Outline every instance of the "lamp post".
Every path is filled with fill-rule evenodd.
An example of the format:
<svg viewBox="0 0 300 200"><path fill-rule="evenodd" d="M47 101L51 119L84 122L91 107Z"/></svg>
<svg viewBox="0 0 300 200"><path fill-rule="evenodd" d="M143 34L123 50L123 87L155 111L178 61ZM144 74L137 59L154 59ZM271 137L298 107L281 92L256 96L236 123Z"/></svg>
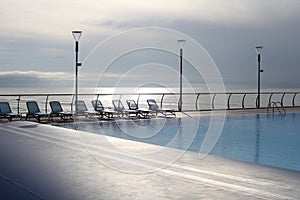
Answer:
<svg viewBox="0 0 300 200"><path fill-rule="evenodd" d="M263 46L257 46L256 48L258 63L258 90L257 94L258 92L257 101L257 108L260 108L260 81L261 83L260 78L260 73L264 71L261 68L261 53Z"/></svg>
<svg viewBox="0 0 300 200"><path fill-rule="evenodd" d="M183 47L185 43L185 40L177 40L180 51L180 83L179 88L180 86L180 95L178 105L178 109L180 113L182 110L182 103L183 105L182 98L182 74L183 58Z"/></svg>
<svg viewBox="0 0 300 200"><path fill-rule="evenodd" d="M81 66L81 63L78 62L78 58L79 44L79 40L81 36L82 32L83 31L72 31L72 34L74 38L75 42L75 115L77 115L77 110L78 94L78 67Z"/></svg>

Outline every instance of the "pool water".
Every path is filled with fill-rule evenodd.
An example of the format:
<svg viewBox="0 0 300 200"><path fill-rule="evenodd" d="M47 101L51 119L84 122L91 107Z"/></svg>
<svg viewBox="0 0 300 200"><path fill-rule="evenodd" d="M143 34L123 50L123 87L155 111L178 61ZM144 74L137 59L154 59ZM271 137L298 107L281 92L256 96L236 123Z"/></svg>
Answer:
<svg viewBox="0 0 300 200"><path fill-rule="evenodd" d="M227 116L220 136L210 154L238 160L300 171L300 113L287 113L285 116L277 115L258 114L252 115ZM200 118L178 118L156 119L146 119L115 121L109 121L86 123L62 124L55 125L78 130L131 140L164 146L196 152L199 152L210 124L210 117L202 117ZM219 123L217 119L213 123Z"/></svg>

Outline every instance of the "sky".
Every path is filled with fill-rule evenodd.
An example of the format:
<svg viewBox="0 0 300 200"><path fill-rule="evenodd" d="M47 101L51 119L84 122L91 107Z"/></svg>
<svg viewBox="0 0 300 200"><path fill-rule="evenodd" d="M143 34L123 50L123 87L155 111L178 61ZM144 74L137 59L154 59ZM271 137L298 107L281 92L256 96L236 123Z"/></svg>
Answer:
<svg viewBox="0 0 300 200"><path fill-rule="evenodd" d="M74 83L74 41L71 30L83 30L80 40L79 58L83 65L79 72L80 86L114 86L121 83L128 86L138 84L142 85L143 81L153 85L176 86L178 81L178 57L174 54L178 49L176 37L181 36L187 39L184 49L184 54L187 59L195 54L207 54L212 60L220 74L226 88L255 88L257 84L257 57L254 46L262 45L262 67L264 71L261 75L262 88L299 88L300 62L300 0L294 0L183 0L123 0L87 0L83 1L71 0L0 0L0 83L1 87L72 87ZM208 63L201 63L202 67L189 65L188 61L184 61L184 72L185 84L205 84L208 75L204 72L210 67ZM152 45L157 48L154 52L142 50L128 55L119 59L107 68L106 58L114 58L122 53L117 51L126 47L134 48L139 46L130 46L135 43L147 47ZM166 46L169 52L158 54L162 44L174 41L174 45ZM202 51L193 52L191 43L196 43L203 47ZM148 27L157 27L155 34ZM101 73L100 68L106 69L105 73ZM154 42L145 44L140 41ZM166 37L168 31L172 36ZM174 37L173 32L179 33ZM132 30L143 29L138 32Z"/></svg>

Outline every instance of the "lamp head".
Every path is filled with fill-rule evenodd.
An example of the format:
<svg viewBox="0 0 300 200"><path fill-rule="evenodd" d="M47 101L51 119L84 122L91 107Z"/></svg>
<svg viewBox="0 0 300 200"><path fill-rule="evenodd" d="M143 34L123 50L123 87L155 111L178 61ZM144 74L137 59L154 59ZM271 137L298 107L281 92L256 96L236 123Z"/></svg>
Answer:
<svg viewBox="0 0 300 200"><path fill-rule="evenodd" d="M72 35L73 35L75 41L78 42L81 36L82 32L83 31L78 30L74 30L76 31L72 31Z"/></svg>
<svg viewBox="0 0 300 200"><path fill-rule="evenodd" d="M261 54L261 53L263 46L257 46L256 49L257 54Z"/></svg>
<svg viewBox="0 0 300 200"><path fill-rule="evenodd" d="M182 40L177 40L179 48L182 49L184 45L186 40L180 39Z"/></svg>

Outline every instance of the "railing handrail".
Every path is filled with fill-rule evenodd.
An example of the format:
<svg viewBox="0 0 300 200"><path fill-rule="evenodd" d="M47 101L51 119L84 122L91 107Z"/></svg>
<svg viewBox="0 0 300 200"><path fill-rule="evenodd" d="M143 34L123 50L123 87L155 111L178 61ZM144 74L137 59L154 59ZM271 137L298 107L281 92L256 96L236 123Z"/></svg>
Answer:
<svg viewBox="0 0 300 200"><path fill-rule="evenodd" d="M255 92L198 92L187 92L183 93L183 97L187 96L191 96L195 99L194 104L194 108L190 109L182 109L185 111L194 111L213 110L228 109L226 110L239 109L250 109L257 108L257 102L255 102L251 103L251 106L245 106L245 102L247 98L254 95L257 101L257 93ZM18 113L20 113L20 102L27 101L22 99L25 97L46 97L43 101L45 105L45 111L47 112L48 105L50 97L67 96L72 97L69 103L65 103L71 106L71 111L73 111L74 97L74 93L49 93L45 94L37 93L25 93L21 94L0 94L0 102L2 97L13 97L17 101L17 105ZM79 96L95 96L97 99L101 96L118 96L120 100L121 96L137 96L137 105L139 102L141 96L146 95L151 95L160 97L158 99L160 107L163 107L164 103L166 102L167 96L177 96L181 93L161 92L146 92L132 93L126 92L128 93L80 93ZM299 93L298 91L292 92L278 92L261 92L260 95L266 95L269 105L273 100L274 96L279 95L280 99L279 103L284 107L296 107L300 106L296 104L296 98ZM220 96L225 97L226 102L223 102L224 107L218 109L216 105L216 99ZM207 104L210 106L204 107L199 106L204 96L209 97ZM239 99L240 105L233 106L232 104L234 96L240 95ZM284 105L288 95L292 95L290 98L289 105ZM173 101L174 105L178 105L178 102ZM268 107L261 107L266 109Z"/></svg>
<svg viewBox="0 0 300 200"><path fill-rule="evenodd" d="M163 94L170 95L178 95L181 93L162 92L156 92L150 93L152 92L147 92L143 93L143 92L136 93L132 93L126 92L128 93L81 93L78 95L140 95L159 95ZM75 95L72 93L49 93L45 94L37 93L20 93L16 94L0 94L0 96L47 96L45 95L54 96L68 96ZM254 95L258 93L254 92L185 92L184 95L201 94L205 95L214 94L227 94L225 95L234 94L250 94ZM293 94L297 93L296 94L300 93L300 91L298 92L261 92L260 94Z"/></svg>

